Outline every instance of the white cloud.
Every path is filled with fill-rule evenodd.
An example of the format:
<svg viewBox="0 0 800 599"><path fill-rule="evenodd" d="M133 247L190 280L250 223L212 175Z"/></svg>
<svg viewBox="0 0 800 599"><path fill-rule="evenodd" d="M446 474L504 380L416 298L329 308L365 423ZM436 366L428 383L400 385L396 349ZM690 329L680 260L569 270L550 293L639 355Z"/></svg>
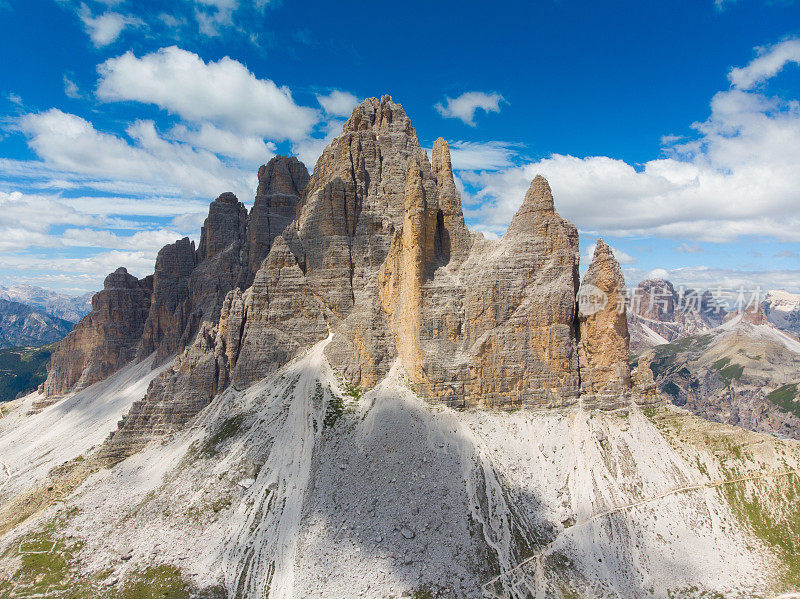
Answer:
<svg viewBox="0 0 800 599"><path fill-rule="evenodd" d="M92 11L84 3L79 10L78 15L83 24L93 44L98 48L104 47L112 43L117 40L121 33L126 27L143 25L142 21L137 18L114 12L106 12L96 17L92 15Z"/></svg>
<svg viewBox="0 0 800 599"><path fill-rule="evenodd" d="M667 279L677 287L681 286L694 289L730 291L740 289L754 291L760 289L764 291L774 289L784 289L791 292L800 292L800 270L745 270L722 268L715 268L704 266L694 266L672 269L656 269L649 272L633 268L625 268L625 274L628 285L632 286L644 279L651 278Z"/></svg>
<svg viewBox="0 0 800 599"><path fill-rule="evenodd" d="M247 198L255 187L255 173L224 165L213 153L184 144L165 140L159 136L152 121L137 121L128 128L127 132L133 144L120 137L95 130L92 124L78 116L52 109L46 112L25 115L19 119L18 128L28 136L28 144L47 164L71 172L111 179L129 180L176 186L189 196L214 197L224 190L231 190Z"/></svg>
<svg viewBox="0 0 800 599"><path fill-rule="evenodd" d="M481 108L485 113L494 112L500 112L500 103L505 99L497 92L488 93L476 91L466 92L455 98L446 97L444 105L440 102L435 105L435 109L445 118L456 118L473 127L476 125L474 121L476 111Z"/></svg>
<svg viewBox="0 0 800 599"><path fill-rule="evenodd" d="M138 277L142 277L152 273L154 267L156 252L112 250L81 258L55 257L45 257L26 254L0 254L0 268L6 268L29 271L58 272L71 274L71 280L80 280L86 283L94 282L97 289L97 283L102 281L105 276L123 264L128 271Z"/></svg>
<svg viewBox="0 0 800 599"><path fill-rule="evenodd" d="M800 38L794 38L785 40L768 48L757 48L759 56L744 67L732 69L729 74L729 78L733 85L744 90L751 89L758 84L777 75L787 64L792 63L800 64Z"/></svg>
<svg viewBox="0 0 800 599"><path fill-rule="evenodd" d="M215 62L206 63L198 55L172 46L138 58L131 52L108 60L99 66L100 80L96 96L105 101L134 101L154 104L187 120L198 123L210 122L232 131L277 140L298 140L307 136L319 119L318 111L296 104L288 87L280 87L270 80L258 78L239 62L227 57Z"/></svg>
<svg viewBox="0 0 800 599"><path fill-rule="evenodd" d="M66 96L72 99L77 99L82 98L77 84L72 81L67 75L63 76L64 87L64 91Z"/></svg>
<svg viewBox="0 0 800 599"><path fill-rule="evenodd" d="M221 129L210 123L203 123L197 128L190 128L182 124L176 125L171 131L171 135L176 139L221 155L240 159L253 164L263 164L275 155L276 148L273 142L266 143L261 137L244 135Z"/></svg>
<svg viewBox="0 0 800 599"><path fill-rule="evenodd" d="M766 235L785 241L800 241L800 104L737 88L715 94L711 101L711 114L706 121L694 124L696 138L665 148L667 157L650 161L636 167L621 160L600 156L581 158L557 154L535 162L492 173L461 173L462 180L478 189L473 198L484 203L466 214L497 233L503 231L521 203L528 186L536 173L547 177L553 189L558 211L582 229L617 236L651 235L695 241L728 242L747 235Z"/></svg>
<svg viewBox="0 0 800 599"><path fill-rule="evenodd" d="M482 142L456 141L449 144L452 164L454 170L483 170L490 171L503 169L513 166L513 159L517 153L520 144L497 141Z"/></svg>
<svg viewBox="0 0 800 599"><path fill-rule="evenodd" d="M339 90L333 90L329 95L317 95L316 98L326 113L333 116L344 117L349 117L355 107L358 103L358 98L354 95L348 92L344 92Z"/></svg>

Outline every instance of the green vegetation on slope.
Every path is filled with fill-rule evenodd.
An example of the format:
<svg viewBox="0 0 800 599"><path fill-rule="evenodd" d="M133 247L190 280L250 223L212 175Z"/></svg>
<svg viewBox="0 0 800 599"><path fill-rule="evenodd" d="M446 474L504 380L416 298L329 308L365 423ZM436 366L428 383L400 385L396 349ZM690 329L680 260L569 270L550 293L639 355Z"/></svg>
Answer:
<svg viewBox="0 0 800 599"><path fill-rule="evenodd" d="M800 585L800 481L796 474L772 480L766 479L749 483L755 486L756 490L748 489L749 485L744 483L732 484L719 487L738 519L746 526L763 542L774 549L784 563L783 583L792 589Z"/></svg>
<svg viewBox="0 0 800 599"><path fill-rule="evenodd" d="M784 411L800 417L800 401L798 401L798 383L791 383L778 388L767 395L767 399L774 404L780 409Z"/></svg>
<svg viewBox="0 0 800 599"><path fill-rule="evenodd" d="M12 400L19 395L33 391L46 379L46 369L51 355L58 343L53 343L48 345L38 347L16 348L11 348L0 350L0 401L7 401Z"/></svg>

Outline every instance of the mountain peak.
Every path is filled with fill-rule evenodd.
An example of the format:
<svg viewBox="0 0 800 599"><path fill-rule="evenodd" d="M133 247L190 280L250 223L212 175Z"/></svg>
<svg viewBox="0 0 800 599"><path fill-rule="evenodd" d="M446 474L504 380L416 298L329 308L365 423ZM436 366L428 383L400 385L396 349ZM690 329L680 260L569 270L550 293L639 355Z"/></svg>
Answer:
<svg viewBox="0 0 800 599"><path fill-rule="evenodd" d="M530 185L523 202L509 225L508 232L514 234L525 231L535 230L542 219L556 215L553 196L548 182L542 175L536 175Z"/></svg>

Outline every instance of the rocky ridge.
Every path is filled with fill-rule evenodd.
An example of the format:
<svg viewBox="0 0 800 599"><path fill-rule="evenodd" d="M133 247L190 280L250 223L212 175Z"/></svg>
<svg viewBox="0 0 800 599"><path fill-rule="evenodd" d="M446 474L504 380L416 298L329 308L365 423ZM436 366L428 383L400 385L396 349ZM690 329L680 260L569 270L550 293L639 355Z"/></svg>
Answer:
<svg viewBox="0 0 800 599"><path fill-rule="evenodd" d="M211 204L197 250L187 238L163 248L158 257L147 309L136 320L140 335L129 344L140 360L155 351L155 365L178 352L175 363L154 381L144 399L136 403L105 447L107 458L118 459L155 437L182 426L230 383L240 389L263 378L307 348L331 335L324 354L331 365L354 386L373 387L398 359L419 396L455 407L543 408L577 404L582 393L596 405L617 405L631 394L623 279L618 264L605 244L601 244L583 283L605 294L609 309L578 319L576 300L579 288L577 228L557 214L549 185L542 176L536 176L504 237L489 241L466 227L446 141L437 139L430 162L403 107L387 96L368 99L355 108L343 131L322 153L311 177L295 158L276 157L260 169L255 205L249 213L233 194L224 193ZM90 380L82 372L96 370L90 357L103 343L83 321L73 340L68 339L55 358L45 390L53 395ZM110 373L125 361L108 359L102 371Z"/></svg>

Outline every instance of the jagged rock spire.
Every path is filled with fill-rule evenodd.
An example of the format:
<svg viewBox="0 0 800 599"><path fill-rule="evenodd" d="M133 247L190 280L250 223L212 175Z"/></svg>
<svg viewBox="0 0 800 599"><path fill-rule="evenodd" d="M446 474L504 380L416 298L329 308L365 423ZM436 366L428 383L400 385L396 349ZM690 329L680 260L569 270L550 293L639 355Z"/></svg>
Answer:
<svg viewBox="0 0 800 599"><path fill-rule="evenodd" d="M276 156L260 168L258 174L258 186L254 205L250 212L247 230L250 270L253 275L257 272L270 249L274 239L282 233L295 217L304 192L310 178L306 167L295 157Z"/></svg>
<svg viewBox="0 0 800 599"><path fill-rule="evenodd" d="M210 206L208 216L201 230L201 237L198 249L198 262L212 257L229 247L233 243L244 240L247 223L247 210L232 192L224 192Z"/></svg>
<svg viewBox="0 0 800 599"><path fill-rule="evenodd" d="M432 170L437 183L439 208L442 212L442 220L443 228L446 234L442 240L442 251L448 258L452 257L460 261L466 256L471 246L472 240L464 220L460 193L455 184L449 147L446 141L441 137L434 141L432 152Z"/></svg>
<svg viewBox="0 0 800 599"><path fill-rule="evenodd" d="M531 184L525 196L523 203L509 225L508 232L513 235L523 231L531 231L537 228L542 219L555 214L554 202L552 192L548 182L542 175L536 175Z"/></svg>
<svg viewBox="0 0 800 599"><path fill-rule="evenodd" d="M585 395L620 395L628 391L632 385L629 360L629 338L626 313L626 290L624 276L612 250L602 239L598 239L592 261L584 278L578 298L579 308L580 334L579 355L581 379L581 392Z"/></svg>

